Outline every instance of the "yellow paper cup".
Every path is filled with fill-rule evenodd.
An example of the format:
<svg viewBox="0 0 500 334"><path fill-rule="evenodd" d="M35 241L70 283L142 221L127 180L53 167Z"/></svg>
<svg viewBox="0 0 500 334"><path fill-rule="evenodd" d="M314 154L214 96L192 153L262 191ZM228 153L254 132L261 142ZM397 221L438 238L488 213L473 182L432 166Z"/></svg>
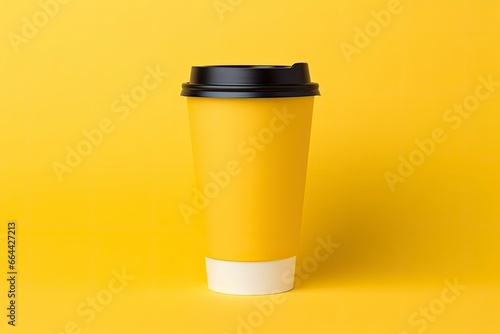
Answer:
<svg viewBox="0 0 500 334"><path fill-rule="evenodd" d="M276 293L291 290L293 286L294 270L299 240L314 95L319 95L318 85L310 81L307 64L301 63L291 66L215 66L193 67L190 82L184 84L182 95L187 96L196 179L195 201L205 226L207 246L206 257L208 285L211 290L228 294L251 295Z"/></svg>

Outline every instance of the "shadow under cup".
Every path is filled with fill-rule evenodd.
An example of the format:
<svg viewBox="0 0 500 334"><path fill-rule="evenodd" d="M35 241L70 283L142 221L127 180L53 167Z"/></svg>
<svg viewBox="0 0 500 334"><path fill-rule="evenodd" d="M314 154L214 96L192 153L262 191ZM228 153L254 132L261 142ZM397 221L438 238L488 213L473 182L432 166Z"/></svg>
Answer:
<svg viewBox="0 0 500 334"><path fill-rule="evenodd" d="M293 289L295 261L299 240L314 96L319 95L318 84L310 82L308 66L304 62L290 66L218 66L192 67L191 82L183 84L182 96L187 96L196 181L196 192L192 205L200 212L205 229L207 246L206 255L208 286L211 290L223 293L242 295L254 295L284 292Z"/></svg>

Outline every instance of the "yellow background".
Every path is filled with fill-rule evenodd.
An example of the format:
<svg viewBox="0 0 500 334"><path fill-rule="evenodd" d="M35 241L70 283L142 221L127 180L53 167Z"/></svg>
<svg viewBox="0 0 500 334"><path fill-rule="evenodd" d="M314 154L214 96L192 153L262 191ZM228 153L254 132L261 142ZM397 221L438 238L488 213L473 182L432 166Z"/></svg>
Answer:
<svg viewBox="0 0 500 334"><path fill-rule="evenodd" d="M0 4L0 224L2 261L0 272L7 272L6 230L8 220L18 221L18 310L16 327L7 326L7 318L2 314L1 331L8 333L65 333L65 326L74 321L82 333L237 333L239 321L256 315L255 301L269 301L269 297L241 297L216 294L206 290L200 228L196 220L186 225L179 211L179 203L189 203L194 183L186 100L179 96L181 83L188 80L191 65L231 63L274 64L309 63L313 80L320 83L322 96L316 99L313 123L299 263L313 254L318 238L330 236L340 247L299 285L259 326L246 332L263 333L418 333L423 327L409 323L411 315L434 302L446 285L443 281L456 279L468 288L421 332L431 333L498 333L500 329L499 247L500 227L500 87L455 131L442 118L447 109L473 95L482 75L500 82L500 5L498 1L400 1L400 11L348 62L339 45L354 42L356 31L374 20L371 11L388 10L387 0L324 1L222 0L232 8L219 17L211 0L121 1L74 0L59 6L59 11L30 38L15 51L8 37L22 32L23 25L41 10L38 0L4 1ZM435 128L442 128L448 137L393 193L383 173L397 171L400 155L407 157L416 149L415 140L429 138ZM85 138L81 131L97 128L103 119L110 119L115 128L60 183L52 167L54 161L64 163L67 146L74 147ZM89 324L74 309L103 291L121 268L135 277ZM113 101L143 82L148 67L169 73L127 117L113 111ZM7 308L7 281L0 279L0 310Z"/></svg>

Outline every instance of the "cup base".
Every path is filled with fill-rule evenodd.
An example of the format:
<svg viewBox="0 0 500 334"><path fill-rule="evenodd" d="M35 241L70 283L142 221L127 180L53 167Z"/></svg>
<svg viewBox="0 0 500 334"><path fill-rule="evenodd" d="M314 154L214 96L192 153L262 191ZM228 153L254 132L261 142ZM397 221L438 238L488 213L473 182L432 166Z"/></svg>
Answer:
<svg viewBox="0 0 500 334"><path fill-rule="evenodd" d="M206 258L206 265L208 284L208 288L213 291L226 294L239 295L260 295L280 293L293 289L295 269L296 256L284 259L271 261L251 262L228 261Z"/></svg>

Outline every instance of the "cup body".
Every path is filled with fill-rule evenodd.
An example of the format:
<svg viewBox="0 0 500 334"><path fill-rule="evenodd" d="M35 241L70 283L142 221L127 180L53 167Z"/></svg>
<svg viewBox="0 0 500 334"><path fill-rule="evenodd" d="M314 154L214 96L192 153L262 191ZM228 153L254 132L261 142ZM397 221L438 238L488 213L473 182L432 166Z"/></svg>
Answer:
<svg viewBox="0 0 500 334"><path fill-rule="evenodd" d="M208 202L202 215L207 235L207 256L215 259L239 261L270 261L295 256L297 251L304 193L313 103L313 97L254 99L223 99L190 97L188 103L195 171L196 187Z"/></svg>

